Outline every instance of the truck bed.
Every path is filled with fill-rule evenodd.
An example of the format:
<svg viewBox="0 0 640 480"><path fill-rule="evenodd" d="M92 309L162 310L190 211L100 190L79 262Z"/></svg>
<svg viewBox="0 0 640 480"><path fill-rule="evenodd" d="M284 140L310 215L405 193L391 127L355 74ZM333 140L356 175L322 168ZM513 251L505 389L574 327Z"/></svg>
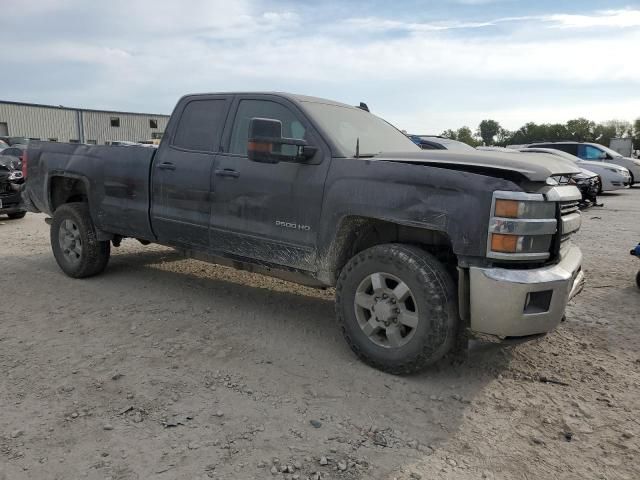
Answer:
<svg viewBox="0 0 640 480"><path fill-rule="evenodd" d="M84 192L88 192L87 198L93 219L98 229L108 232L153 241L155 238L149 217L150 197L150 170L156 150L147 147L101 146L46 142L31 142L28 151L28 179L25 197L30 211L43 212L51 215L57 204L67 202L70 198L55 198L50 193L53 182L65 182L69 188L63 190L68 195L81 197Z"/></svg>

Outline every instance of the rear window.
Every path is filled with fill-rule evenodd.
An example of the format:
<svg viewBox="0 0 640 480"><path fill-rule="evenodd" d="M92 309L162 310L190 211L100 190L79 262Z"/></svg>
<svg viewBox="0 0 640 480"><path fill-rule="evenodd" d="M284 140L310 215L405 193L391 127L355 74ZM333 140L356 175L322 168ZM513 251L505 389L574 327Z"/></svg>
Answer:
<svg viewBox="0 0 640 480"><path fill-rule="evenodd" d="M183 110L174 137L172 145L177 147L191 150L206 151L217 151L219 145L220 137L224 123L226 111L226 100L222 99L212 99L208 100L193 100L188 103Z"/></svg>

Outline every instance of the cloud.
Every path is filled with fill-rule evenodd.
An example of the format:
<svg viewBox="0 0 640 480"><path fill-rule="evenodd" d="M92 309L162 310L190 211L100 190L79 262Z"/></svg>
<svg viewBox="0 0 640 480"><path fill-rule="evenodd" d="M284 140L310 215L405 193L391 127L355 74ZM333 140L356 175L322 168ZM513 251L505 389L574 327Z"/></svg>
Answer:
<svg viewBox="0 0 640 480"><path fill-rule="evenodd" d="M544 17L547 21L556 23L558 27L567 28L595 28L599 27L608 28L621 28L640 27L640 10L625 9L627 10L610 10L598 12L592 15L579 15L557 14L551 15Z"/></svg>
<svg viewBox="0 0 640 480"><path fill-rule="evenodd" d="M322 10L319 5L308 11L291 4L270 3L266 8L251 0L187 0L172 2L114 0L110 3L75 0L46 0L46 10L4 14L8 27L0 30L0 39L7 50L21 53L4 59L7 68L20 70L22 80L5 81L2 90L3 98L90 107L168 112L181 94L200 91L285 90L333 98L351 103L366 99L377 112L413 129L438 118L444 128L461 126L455 119L476 118L482 112L501 114L510 120L509 111L520 112L530 108L533 113L553 95L551 112L569 112L576 104L586 108L595 101L583 94L606 96L622 111L624 91L637 91L640 86L640 63L631 61L640 43L639 28L618 28L623 18L631 26L640 10L615 10L574 15L558 13L487 18L451 17L436 21L407 20L393 15L381 18ZM588 22L602 22L594 29L581 27ZM25 22L29 24L29 35L19 34ZM625 116L612 111L611 117Z"/></svg>

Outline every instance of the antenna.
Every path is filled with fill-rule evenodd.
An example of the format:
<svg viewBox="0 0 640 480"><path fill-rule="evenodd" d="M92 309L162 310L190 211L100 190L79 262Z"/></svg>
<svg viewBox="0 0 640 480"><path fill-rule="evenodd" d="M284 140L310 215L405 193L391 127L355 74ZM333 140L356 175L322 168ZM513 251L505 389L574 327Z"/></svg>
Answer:
<svg viewBox="0 0 640 480"><path fill-rule="evenodd" d="M357 137L356 148L355 154L355 158L358 159L359 157L359 137Z"/></svg>

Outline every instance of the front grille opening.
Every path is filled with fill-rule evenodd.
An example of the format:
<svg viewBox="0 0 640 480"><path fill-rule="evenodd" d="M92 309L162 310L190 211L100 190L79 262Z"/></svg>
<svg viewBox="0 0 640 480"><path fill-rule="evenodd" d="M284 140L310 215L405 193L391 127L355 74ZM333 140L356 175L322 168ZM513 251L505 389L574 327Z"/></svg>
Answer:
<svg viewBox="0 0 640 480"><path fill-rule="evenodd" d="M534 314L545 313L549 311L552 298L553 294L553 290L544 290L546 291L535 292L531 292L528 294L526 299L523 314Z"/></svg>

